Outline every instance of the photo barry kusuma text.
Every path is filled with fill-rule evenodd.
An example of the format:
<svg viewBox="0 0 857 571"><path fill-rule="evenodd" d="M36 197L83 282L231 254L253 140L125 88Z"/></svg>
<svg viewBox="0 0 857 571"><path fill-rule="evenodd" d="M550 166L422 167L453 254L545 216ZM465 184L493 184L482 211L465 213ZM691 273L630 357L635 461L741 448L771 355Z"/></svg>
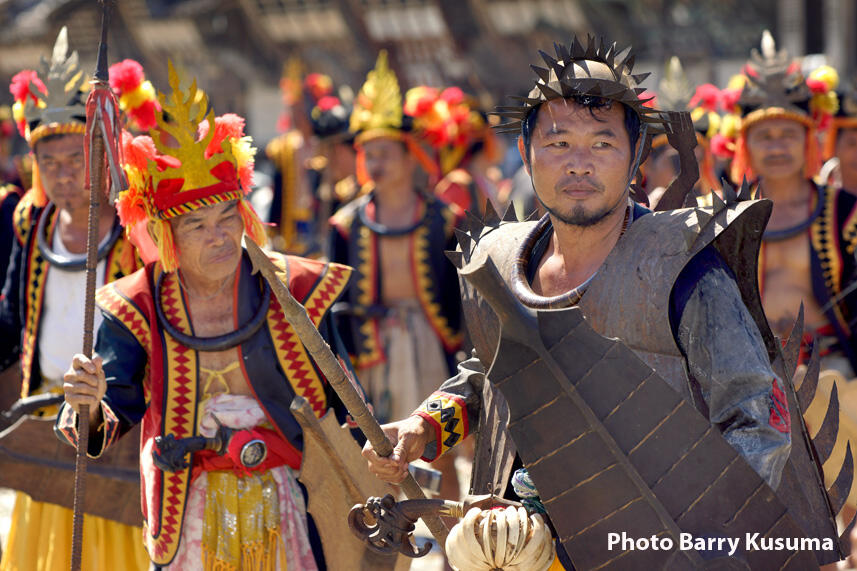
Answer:
<svg viewBox="0 0 857 571"><path fill-rule="evenodd" d="M632 537L625 532L611 532L607 534L608 550L627 551L636 551L657 550L670 551L677 547L680 550L694 550L702 552L713 552L726 553L731 556L740 551L803 551L834 550L835 546L832 538L775 538L765 537L758 533L747 533L742 537L723 537L695 536L689 533L680 533L677 541L669 536Z"/></svg>

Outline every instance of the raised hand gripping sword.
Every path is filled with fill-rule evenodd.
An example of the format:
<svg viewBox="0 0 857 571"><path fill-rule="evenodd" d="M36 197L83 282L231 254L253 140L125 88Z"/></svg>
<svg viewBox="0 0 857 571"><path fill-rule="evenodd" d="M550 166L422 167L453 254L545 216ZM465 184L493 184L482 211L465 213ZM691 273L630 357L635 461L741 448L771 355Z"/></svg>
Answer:
<svg viewBox="0 0 857 571"><path fill-rule="evenodd" d="M380 426L352 384L343 368L308 316L304 307L293 297L288 288L275 274L278 270L261 249L251 240L245 240L246 246L254 267L254 271L260 271L271 287L282 308L287 321L293 326L298 336L357 424L379 455L386 457L392 454L393 448ZM443 549L449 531L436 514L423 516L425 523ZM426 499L422 489L410 473L400 485L409 499Z"/></svg>

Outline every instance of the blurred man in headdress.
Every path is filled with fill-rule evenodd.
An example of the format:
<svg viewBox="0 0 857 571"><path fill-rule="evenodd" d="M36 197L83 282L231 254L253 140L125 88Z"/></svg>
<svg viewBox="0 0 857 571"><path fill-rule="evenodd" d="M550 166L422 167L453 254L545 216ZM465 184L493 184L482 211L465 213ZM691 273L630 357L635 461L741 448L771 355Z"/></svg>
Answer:
<svg viewBox="0 0 857 571"><path fill-rule="evenodd" d="M812 181L819 169L821 157L816 130L836 109L837 73L826 65L805 78L785 50L777 50L769 33L764 33L761 52L755 50L744 71L744 84L733 110L741 119L729 118L737 127L731 171L731 180L739 182L745 177L758 185L757 195L773 200L774 208L764 236L760 254L760 290L766 314L774 332L783 339L788 337L799 307L803 302L805 319L805 359L814 335L822 358L822 368L836 369L850 379L857 370L857 344L852 333L857 317L857 292L847 290L857 277L857 261L853 255L857 240L854 217L857 198L833 187L821 186Z"/></svg>
<svg viewBox="0 0 857 571"><path fill-rule="evenodd" d="M32 188L23 196L14 211L14 243L0 305L0 369L20 363L22 376L21 397L51 392L62 393L63 374L78 345L85 304L85 271L90 193L85 184L84 137L86 119L85 94L81 90L85 79L77 66L77 53L68 54L66 28L61 28L50 63L43 60L43 74L25 69L13 78L11 89L16 98L15 115L21 135L26 138L34 155ZM67 570L71 553L72 511L59 505L37 502L24 493L17 494L11 531L0 569ZM141 529L85 514L83 534L89 538L82 551L84 569L146 569L147 558L139 540ZM134 271L142 265L115 212L105 195L99 216L97 283L102 286ZM40 412L47 417L56 413L55 409Z"/></svg>
<svg viewBox="0 0 857 571"><path fill-rule="evenodd" d="M510 188L509 182L500 180L497 165L502 157L499 141L491 128L488 119L476 106L475 101L467 97L459 87L449 87L442 90L426 86L411 88L406 94L404 109L406 115L413 118L414 128L421 141L426 142L434 152L440 169L441 178L434 187L434 193L446 202L455 204L463 211L469 211L475 215L481 215L487 201L498 211L503 211L506 205Z"/></svg>
<svg viewBox="0 0 857 571"><path fill-rule="evenodd" d="M419 404L421 397L454 370L455 356L462 343L461 309L455 269L447 260L443 251L454 248L454 229L463 222L460 210L441 201L419 183L420 176L436 175L436 166L412 135L396 77L387 64L387 52L382 52L357 97L351 117L351 129L356 135L358 184L371 184L371 192L345 205L331 219L331 260L355 267L356 279L336 313L348 324L346 343L354 358L360 379L374 406L376 415L382 422L403 416ZM446 497L458 496L458 482L450 459L443 481Z"/></svg>

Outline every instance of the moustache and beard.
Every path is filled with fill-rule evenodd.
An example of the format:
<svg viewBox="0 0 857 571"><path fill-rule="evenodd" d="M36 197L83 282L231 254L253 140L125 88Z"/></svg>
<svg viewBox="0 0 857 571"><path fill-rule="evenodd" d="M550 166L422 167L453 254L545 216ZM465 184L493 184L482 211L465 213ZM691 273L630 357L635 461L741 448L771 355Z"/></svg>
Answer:
<svg viewBox="0 0 857 571"><path fill-rule="evenodd" d="M625 206L627 199L627 193L623 192L614 204L605 206L594 211L587 210L584 206L579 204L573 207L570 213L563 213L549 206L543 201L537 192L533 192L539 202L551 216L565 224L578 227L591 227L598 224L620 208ZM600 182L587 178L569 177L560 180L554 187L555 195L561 195L564 189L571 187L582 188L600 193L604 192L604 187Z"/></svg>

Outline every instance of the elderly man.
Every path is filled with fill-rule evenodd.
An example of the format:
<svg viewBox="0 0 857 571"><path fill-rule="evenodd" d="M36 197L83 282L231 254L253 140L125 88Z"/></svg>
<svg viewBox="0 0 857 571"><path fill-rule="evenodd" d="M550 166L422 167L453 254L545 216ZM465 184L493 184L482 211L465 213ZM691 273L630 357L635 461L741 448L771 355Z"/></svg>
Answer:
<svg viewBox="0 0 857 571"><path fill-rule="evenodd" d="M323 558L296 474L302 459L302 432L288 406L296 395L306 398L319 416L332 406L344 417L344 411L286 319L267 282L251 273L251 264L241 245L242 237L264 242L264 229L244 197L250 187L253 150L243 132L244 120L235 115L192 114L195 87L186 95L178 91L178 77L171 71L172 98L160 100L171 121L159 117L157 129L169 132L179 145L167 147L145 136L125 141L131 189L119 197L119 211L130 222L145 222L158 250L158 260L130 276L98 291L98 303L105 317L98 334L95 360L78 354L65 377L66 404L56 424L59 436L76 443L77 409L87 403L94 432L88 454L98 456L136 423L142 422L141 463L146 546L154 564L170 569L243 568L251 561L266 569L310 570L322 566ZM326 313L349 281L350 267L274 255L294 296L306 306L312 319L335 348L336 341ZM196 451L187 462L183 439L197 436L220 438L214 450ZM208 108L204 97L199 109Z"/></svg>
<svg viewBox="0 0 857 571"><path fill-rule="evenodd" d="M544 54L547 69L536 69L538 81L521 106L506 109L509 130L520 134L518 147L546 215L536 223L486 221L485 229L471 224L470 235L461 241L462 253L451 257L464 269L486 256L502 277L505 299L522 307L516 315L538 310L538 324L565 309L571 318L579 311L596 334L618 339L700 414L705 430L719 434L771 488L777 489L790 453L790 424L781 381L772 370L768 349L776 346L754 296L753 283L737 282L735 269L752 260L753 250L738 243L758 235L769 207L766 203L716 203L713 208L652 213L629 200L629 186L637 170L644 136L666 132L678 145L695 136L685 116L667 115L642 105L637 77L630 75L633 57L617 58L615 46L590 42L557 47L556 59ZM498 349L498 318L485 302L495 303L477 286L463 282L464 313L478 356L460 364L458 374L445 382L409 418L385 426L395 449L391 458L380 458L368 444L363 451L376 475L391 482L401 481L409 460L438 458L470 432L480 432L472 485L473 493L497 493L507 489L513 467L545 437L557 446L543 458L569 458L564 469L555 468L550 479L532 482L527 472L516 472L512 488L523 497L538 496L532 485L571 490L597 479L599 470L584 471L591 454L574 455L574 444L587 448L574 432L578 417L561 417L535 431L503 433L509 414L518 427L528 418L505 412L521 405L503 396L528 369L550 371L538 361L523 363L506 377L485 379L488 367L512 357ZM562 545L573 545L576 537L591 539L579 547L589 554L591 544L607 538L583 533L595 526L575 525L608 501L608 496L580 497L575 507L553 513L547 501L548 515L570 521ZM639 478L658 491L658 497L675 499L680 489L659 489L656 483L676 466L667 465L653 473L642 467ZM525 412L535 416L566 393L518 389L519 401L544 396L544 406ZM530 333L504 330L521 344L529 337L544 338L540 325ZM636 421L612 426L618 441L638 428ZM694 473L691 480L703 490L714 477L706 471ZM604 378L594 369L567 380L571 383ZM559 557L567 566L587 553L571 553L562 548ZM610 399L613 390L606 380L592 398ZM689 453L694 444L684 442L678 452ZM577 360L598 360L584 351ZM647 440L644 431L628 441ZM567 440L552 435L568 431ZM631 566L636 554L625 554Z"/></svg>

